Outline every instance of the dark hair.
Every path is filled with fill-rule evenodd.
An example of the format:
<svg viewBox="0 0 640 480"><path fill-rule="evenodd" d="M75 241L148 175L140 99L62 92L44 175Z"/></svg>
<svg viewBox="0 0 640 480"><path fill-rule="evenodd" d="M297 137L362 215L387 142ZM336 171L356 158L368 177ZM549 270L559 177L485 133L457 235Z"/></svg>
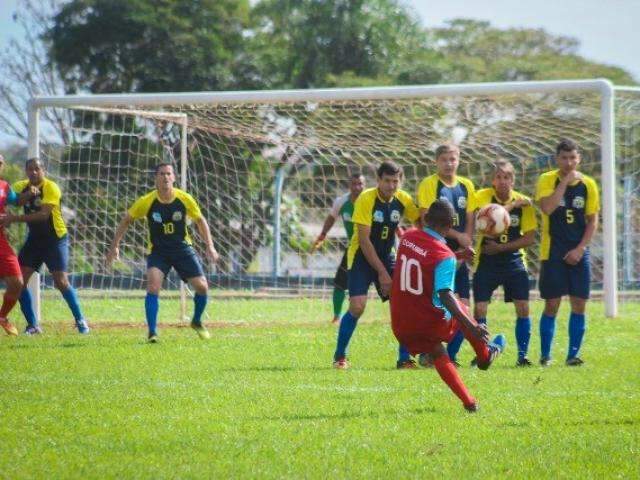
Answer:
<svg viewBox="0 0 640 480"><path fill-rule="evenodd" d="M567 138L565 138L560 140L556 147L556 155L558 155L562 152L568 152L575 151L579 153L579 148L578 144L574 141Z"/></svg>
<svg viewBox="0 0 640 480"><path fill-rule="evenodd" d="M383 175L393 176L399 174L402 176L402 168L393 161L385 161L381 163L376 172L378 178L382 178Z"/></svg>
<svg viewBox="0 0 640 480"><path fill-rule="evenodd" d="M426 214L425 219L427 226L434 228L448 228L452 226L455 213L452 205L446 200L441 200L439 199L431 204Z"/></svg>
<svg viewBox="0 0 640 480"><path fill-rule="evenodd" d="M453 143L445 143L438 146L435 151L434 158L436 159L441 155L445 153L448 153L452 151L456 151L460 152L460 150L458 146Z"/></svg>
<svg viewBox="0 0 640 480"><path fill-rule="evenodd" d="M166 162L156 164L154 173L157 174L161 168L169 166L175 173L175 169L172 163Z"/></svg>
<svg viewBox="0 0 640 480"><path fill-rule="evenodd" d="M25 168L30 167L28 166L32 163L39 163L41 167L45 167L44 166L41 161L40 158L36 157L32 157L32 158L27 159L25 163Z"/></svg>
<svg viewBox="0 0 640 480"><path fill-rule="evenodd" d="M363 175L360 171L356 172L355 172L350 175L350 179L352 180L359 179L359 178L364 176Z"/></svg>

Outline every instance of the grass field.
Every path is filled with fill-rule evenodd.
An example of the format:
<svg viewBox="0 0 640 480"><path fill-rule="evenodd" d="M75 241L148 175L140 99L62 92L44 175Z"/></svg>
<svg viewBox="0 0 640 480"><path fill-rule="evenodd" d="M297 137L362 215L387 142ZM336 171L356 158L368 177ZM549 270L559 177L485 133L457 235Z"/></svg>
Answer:
<svg viewBox="0 0 640 480"><path fill-rule="evenodd" d="M141 300L84 302L94 330L90 336L80 337L71 327L66 310L58 299L45 301L46 333L38 337L0 337L2 419L0 423L0 478L510 478L640 478L640 375L638 371L640 327L637 303L622 304L620 319L606 321L601 303L591 305L582 368L565 368L567 310L561 310L554 347L556 363L548 368L515 369L512 308L496 303L490 310L490 330L505 332L510 343L506 352L487 373L464 366L461 375L481 404L481 412L468 415L433 370L399 371L394 369L396 348L388 323L386 307L373 301L355 333L350 353L353 369L339 372L330 368L337 327L329 325L330 303L320 300L230 300L210 303L209 313L215 325L211 341L201 342L189 328L162 328L160 344L145 344ZM532 360L540 354L537 327L541 304L533 304ZM161 322L175 322L178 302L173 300L162 303ZM466 366L473 355L466 344L460 358Z"/></svg>

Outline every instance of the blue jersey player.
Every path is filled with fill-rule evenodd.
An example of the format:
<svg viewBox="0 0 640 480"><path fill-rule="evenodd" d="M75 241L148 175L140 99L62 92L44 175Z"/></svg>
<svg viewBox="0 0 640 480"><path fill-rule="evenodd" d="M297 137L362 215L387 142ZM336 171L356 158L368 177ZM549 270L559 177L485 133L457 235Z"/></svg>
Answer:
<svg viewBox="0 0 640 480"><path fill-rule="evenodd" d="M171 164L163 163L156 166L155 179L156 189L141 197L131 206L117 228L113 242L107 256L107 266L119 257L119 244L131 222L138 219L146 219L149 233L149 240L147 262L147 294L145 300L145 311L148 328L148 339L151 344L157 342L157 318L159 306L159 293L164 279L171 269L175 269L183 281L188 282L194 290L194 313L191 326L201 338L206 339L210 336L201 320L207 301L208 285L201 262L193 247L187 227L187 219L194 221L201 236L205 240L207 258L214 264L218 259L218 254L214 247L208 225L195 199L187 193L174 187L175 175Z"/></svg>
<svg viewBox="0 0 640 480"><path fill-rule="evenodd" d="M418 209L408 193L400 189L402 174L401 168L393 162L384 161L377 170L377 186L364 190L358 197L354 205L353 222L356 226L347 253L348 272L349 308L341 319L333 365L340 370L350 367L345 354L358 320L365 310L369 288L373 282L382 300L388 299L392 281L392 273L395 262L394 247L396 230L403 217L410 222L415 222L418 218ZM412 368L416 365L411 359L407 350L400 346L397 368Z"/></svg>
<svg viewBox="0 0 640 480"><path fill-rule="evenodd" d="M517 366L525 367L532 365L527 356L531 327L529 315L529 277L527 269L525 248L534 243L537 226L536 212L529 198L514 190L515 170L512 164L505 160L499 160L494 163L492 187L476 191L477 208L493 203L503 205L510 215L510 227L496 239L479 235L476 244L477 254L475 258L473 280L474 316L479 323L486 323L488 305L496 288L503 286L505 302L513 302L516 310L516 318L515 334L518 346Z"/></svg>
<svg viewBox="0 0 640 480"><path fill-rule="evenodd" d="M580 366L585 362L578 356L585 331L585 307L590 294L590 256L588 246L598 226L599 194L595 181L577 170L580 164L581 158L578 145L571 140L565 139L559 142L556 148L556 160L558 168L540 175L536 191L536 199L542 211L542 232L540 256L541 262L539 283L540 295L545 301L545 307L540 322L541 352L540 365L547 366L551 361L551 347L555 330L555 320L563 295L569 295L571 307L569 322L569 346L566 361L567 366Z"/></svg>
<svg viewBox="0 0 640 480"><path fill-rule="evenodd" d="M453 224L446 236L447 245L453 252L471 247L474 224L475 198L475 189L472 181L456 174L460 163L460 150L455 144L446 143L436 147L435 154L436 173L423 179L419 185L417 194L418 204L421 216L425 214L432 203L439 199L448 201L454 207L454 219ZM470 291L469 270L465 262L458 262L455 280L455 293L463 304L469 306ZM460 331L448 345L447 350L452 361L456 364L456 356L464 337ZM425 364L425 359L421 356L421 363Z"/></svg>

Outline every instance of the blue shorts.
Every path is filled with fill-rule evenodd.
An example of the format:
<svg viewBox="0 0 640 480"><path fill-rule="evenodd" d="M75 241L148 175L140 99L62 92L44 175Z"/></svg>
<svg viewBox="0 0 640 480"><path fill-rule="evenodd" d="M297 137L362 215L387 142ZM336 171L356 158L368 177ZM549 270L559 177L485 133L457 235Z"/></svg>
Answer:
<svg viewBox="0 0 640 480"><path fill-rule="evenodd" d="M529 300L529 281L528 272L524 269L520 269L503 272L493 270L489 268L478 268L473 277L473 293L475 302L486 302L490 301L493 293L501 284L503 286L505 302L510 302L514 300Z"/></svg>
<svg viewBox="0 0 640 480"><path fill-rule="evenodd" d="M38 272L44 262L50 272L56 272L60 271L64 272L68 272L69 254L69 243L68 236L66 235L59 239L39 239L28 236L18 255L19 264L30 268Z"/></svg>
<svg viewBox="0 0 640 480"><path fill-rule="evenodd" d="M557 298L568 295L584 299L590 298L590 263L589 256L585 255L577 265L570 265L561 260L546 260L541 262L539 281L540 298L547 299Z"/></svg>
<svg viewBox="0 0 640 480"><path fill-rule="evenodd" d="M454 292L461 298L466 299L470 299L470 291L469 270L467 265L464 261L458 268L455 275Z"/></svg>
<svg viewBox="0 0 640 480"><path fill-rule="evenodd" d="M201 261L193 248L189 247L184 249L170 252L153 252L147 256L147 268L155 267L162 271L166 277L173 267L181 279L181 280L186 281L191 278L204 276L204 270Z"/></svg>
<svg viewBox="0 0 640 480"><path fill-rule="evenodd" d="M390 297L382 295L378 279L378 274L370 265L365 258L361 251L357 251L352 265L348 272L348 288L350 297L356 296L367 295L370 285L374 284L380 298L385 302ZM392 276L395 263L395 256L390 255L384 263L387 272Z"/></svg>

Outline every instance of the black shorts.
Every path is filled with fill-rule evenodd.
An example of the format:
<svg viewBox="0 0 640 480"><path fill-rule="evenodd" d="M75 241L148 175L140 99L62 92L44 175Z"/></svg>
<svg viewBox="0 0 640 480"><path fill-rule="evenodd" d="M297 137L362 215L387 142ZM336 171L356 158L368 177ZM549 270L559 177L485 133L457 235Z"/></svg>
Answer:
<svg viewBox="0 0 640 480"><path fill-rule="evenodd" d="M467 265L464 261L456 270L454 287L454 291L460 298L465 299L470 299L470 291L469 270Z"/></svg>
<svg viewBox="0 0 640 480"><path fill-rule="evenodd" d="M348 286L348 279L347 256L347 251L345 250L340 263L336 272L334 279L334 287L341 290L347 290Z"/></svg>
<svg viewBox="0 0 640 480"><path fill-rule="evenodd" d="M19 264L30 268L38 272L44 262L50 272L55 272L59 271L68 272L69 252L69 243L68 236L66 235L59 239L39 239L28 236L18 255Z"/></svg>
<svg viewBox="0 0 640 480"><path fill-rule="evenodd" d="M201 261L192 246L187 248L170 252L159 252L153 251L147 257L147 268L155 267L162 271L166 278L171 268L174 268L181 280L186 281L191 278L204 276L204 270Z"/></svg>
<svg viewBox="0 0 640 480"><path fill-rule="evenodd" d="M540 298L547 299L559 298L565 295L573 296L579 298L586 299L590 298L590 259L588 254L585 254L579 263L575 265L570 265L562 260L546 260L541 262L539 281Z"/></svg>
<svg viewBox="0 0 640 480"><path fill-rule="evenodd" d="M510 302L514 300L529 300L529 281L528 272L523 268L510 271L497 271L493 269L480 267L475 273L473 277L473 293L475 302L486 302L490 301L493 293L499 286L503 286L505 302Z"/></svg>
<svg viewBox="0 0 640 480"><path fill-rule="evenodd" d="M390 297L382 295L378 279L378 273L370 265L360 250L356 254L352 265L348 273L348 282L349 296L352 297L356 296L367 295L370 285L374 284L380 298L385 302ZM383 262L388 273L392 276L395 263L395 255L389 255Z"/></svg>

